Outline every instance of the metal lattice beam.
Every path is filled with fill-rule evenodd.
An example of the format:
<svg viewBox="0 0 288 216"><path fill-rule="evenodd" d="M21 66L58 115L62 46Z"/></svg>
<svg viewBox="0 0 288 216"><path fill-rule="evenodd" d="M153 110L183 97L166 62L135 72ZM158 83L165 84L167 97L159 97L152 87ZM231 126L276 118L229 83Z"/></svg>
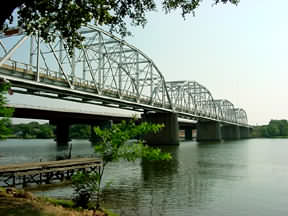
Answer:
<svg viewBox="0 0 288 216"><path fill-rule="evenodd" d="M163 75L151 59L137 48L118 38L111 34L91 25L87 25L79 31L85 39L84 40L80 49L75 48L72 56L68 54L67 45L64 39L57 35L55 41L50 43L46 43L37 36L26 36L21 30L15 36L0 34L0 78L13 78L24 81L31 84L37 83L37 90L41 91L54 92L58 94L61 89L64 89L67 96L81 94L82 95L89 94L89 96L80 98L82 102L94 100L98 100L105 104L114 104L120 107L133 107L136 109L162 110L168 112L175 112L182 116L226 122L233 124L248 124L246 112L242 109L236 108L229 100L215 100L210 92L207 88L195 81L172 81L166 82ZM22 85L28 88L28 84ZM58 89L54 91L53 88Z"/></svg>

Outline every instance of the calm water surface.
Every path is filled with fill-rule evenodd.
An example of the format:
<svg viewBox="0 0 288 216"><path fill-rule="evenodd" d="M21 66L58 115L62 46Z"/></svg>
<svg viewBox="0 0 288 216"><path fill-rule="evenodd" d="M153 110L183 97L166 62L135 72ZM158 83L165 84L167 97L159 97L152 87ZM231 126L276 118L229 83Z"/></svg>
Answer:
<svg viewBox="0 0 288 216"><path fill-rule="evenodd" d="M107 167L104 181L113 183L104 190L104 205L120 215L168 216L213 216L281 216L288 215L288 139L251 139L219 143L212 143L182 142L179 146L163 147L163 150L171 152L173 160L169 162L150 162L138 160L134 163L122 162L114 163ZM53 140L15 140L0 141L0 164L19 163L30 161L49 160L54 160L58 157L67 154L66 150L57 148ZM79 157L89 156L93 154L93 149L87 140L73 140L72 157ZM67 198L71 198L72 190L69 186L37 192L40 195Z"/></svg>

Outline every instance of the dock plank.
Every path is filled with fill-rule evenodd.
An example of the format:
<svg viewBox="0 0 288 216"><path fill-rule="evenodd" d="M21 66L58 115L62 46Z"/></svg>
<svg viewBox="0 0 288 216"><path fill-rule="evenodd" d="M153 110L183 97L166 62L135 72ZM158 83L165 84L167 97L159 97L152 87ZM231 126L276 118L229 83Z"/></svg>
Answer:
<svg viewBox="0 0 288 216"><path fill-rule="evenodd" d="M14 186L18 184L23 184L23 186L29 183L35 183L35 181L30 182L25 179L30 176L30 180L34 178L33 176L38 175L38 176L43 174L51 175L58 179L58 173L62 173L63 176L68 175L67 177L72 177L66 172L74 172L78 170L87 170L87 169L91 171L98 167L100 168L102 165L102 160L95 158L79 158L75 159L72 159L56 161L39 162L5 165L0 166L0 177L4 177L4 181L9 187L8 181L9 179L13 181L11 184ZM48 176L46 181L49 182L53 178ZM20 180L20 182L16 183L16 179ZM46 182L41 180L42 176L41 175L40 182ZM61 178L57 180L61 180Z"/></svg>
<svg viewBox="0 0 288 216"><path fill-rule="evenodd" d="M101 160L100 159L92 158L82 158L78 159L72 159L56 161L39 162L29 163L15 164L0 166L0 173L3 173L18 170L40 169L46 168L47 169L51 168L64 167L75 166L73 165L79 164L77 165L84 164L92 164L94 163L101 164Z"/></svg>

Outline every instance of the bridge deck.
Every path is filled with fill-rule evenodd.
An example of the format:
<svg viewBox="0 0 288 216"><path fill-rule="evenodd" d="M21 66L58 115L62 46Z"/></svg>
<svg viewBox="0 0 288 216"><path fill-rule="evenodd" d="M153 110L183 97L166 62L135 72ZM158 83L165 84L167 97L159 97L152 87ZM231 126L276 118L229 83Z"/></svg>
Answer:
<svg viewBox="0 0 288 216"><path fill-rule="evenodd" d="M52 83L57 84L60 86L67 86L68 84L66 80L65 79L64 75L54 71L47 71L47 73L40 73L39 76L43 83L48 80L49 80L50 85L52 81ZM17 72L21 73L22 78L26 75L25 79L35 80L38 72L30 70L27 64L25 68L24 68L3 64L0 68L6 69L13 72L16 76L15 72ZM90 92L95 92L95 87L96 89L95 83L91 80L84 80L78 77L70 77L70 81L73 85L75 89L85 89L85 91ZM119 98L119 93L117 89L111 89L107 87L103 86L101 90L101 95L102 95L114 98ZM137 96L135 92L134 94L123 91L122 90L121 95L122 99L126 99L133 102L137 101ZM138 100L140 101L145 104L146 104L150 105L150 101L149 97L144 98L142 97ZM98 82L97 85L101 85ZM168 103L166 107L169 107ZM30 78L27 77L30 76Z"/></svg>
<svg viewBox="0 0 288 216"><path fill-rule="evenodd" d="M101 169L101 160L94 158L81 158L79 159L73 159L57 161L41 162L32 163L16 164L10 165L0 166L0 182L4 183L4 186L10 186L23 185L24 188L28 183L33 183L40 184L44 183L48 184L53 182L52 181L58 180L62 181L65 179L69 179L75 172L80 170L85 171L96 171L97 168Z"/></svg>

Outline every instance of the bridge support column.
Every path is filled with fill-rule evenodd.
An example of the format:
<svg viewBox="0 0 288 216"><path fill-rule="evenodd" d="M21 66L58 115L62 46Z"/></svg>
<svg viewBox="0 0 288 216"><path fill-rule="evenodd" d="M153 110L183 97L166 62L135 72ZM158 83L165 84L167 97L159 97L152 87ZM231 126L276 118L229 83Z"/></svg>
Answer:
<svg viewBox="0 0 288 216"><path fill-rule="evenodd" d="M219 122L207 121L199 121L197 124L197 141L218 141L222 140L221 126Z"/></svg>
<svg viewBox="0 0 288 216"><path fill-rule="evenodd" d="M145 121L157 124L163 124L166 126L160 130L157 134L151 134L147 135L144 139L147 141L148 145L179 145L179 127L178 123L177 114L173 113L146 113L142 115L142 119Z"/></svg>
<svg viewBox="0 0 288 216"><path fill-rule="evenodd" d="M55 141L56 139L57 146L67 146L70 140L72 139L69 138L69 123L66 123L64 119L63 121L59 121L55 122L56 128L56 129L55 133L56 137Z"/></svg>
<svg viewBox="0 0 288 216"><path fill-rule="evenodd" d="M193 138L193 133L192 135L193 128L191 127L185 127L184 132L185 130L185 140L192 140Z"/></svg>
<svg viewBox="0 0 288 216"><path fill-rule="evenodd" d="M222 134L222 138L225 140L229 140L240 139L240 130L239 126L235 125L223 125L221 129Z"/></svg>
<svg viewBox="0 0 288 216"><path fill-rule="evenodd" d="M101 121L98 121L92 124L91 125L91 134L90 139L89 139L92 144L93 145L97 143L100 139L100 138L94 131L94 127L100 126L99 127L102 129L107 128L111 128L112 124L112 121L110 120L103 121L105 120Z"/></svg>
<svg viewBox="0 0 288 216"><path fill-rule="evenodd" d="M250 136L250 129L246 127L240 127L240 138L243 139L251 137Z"/></svg>

